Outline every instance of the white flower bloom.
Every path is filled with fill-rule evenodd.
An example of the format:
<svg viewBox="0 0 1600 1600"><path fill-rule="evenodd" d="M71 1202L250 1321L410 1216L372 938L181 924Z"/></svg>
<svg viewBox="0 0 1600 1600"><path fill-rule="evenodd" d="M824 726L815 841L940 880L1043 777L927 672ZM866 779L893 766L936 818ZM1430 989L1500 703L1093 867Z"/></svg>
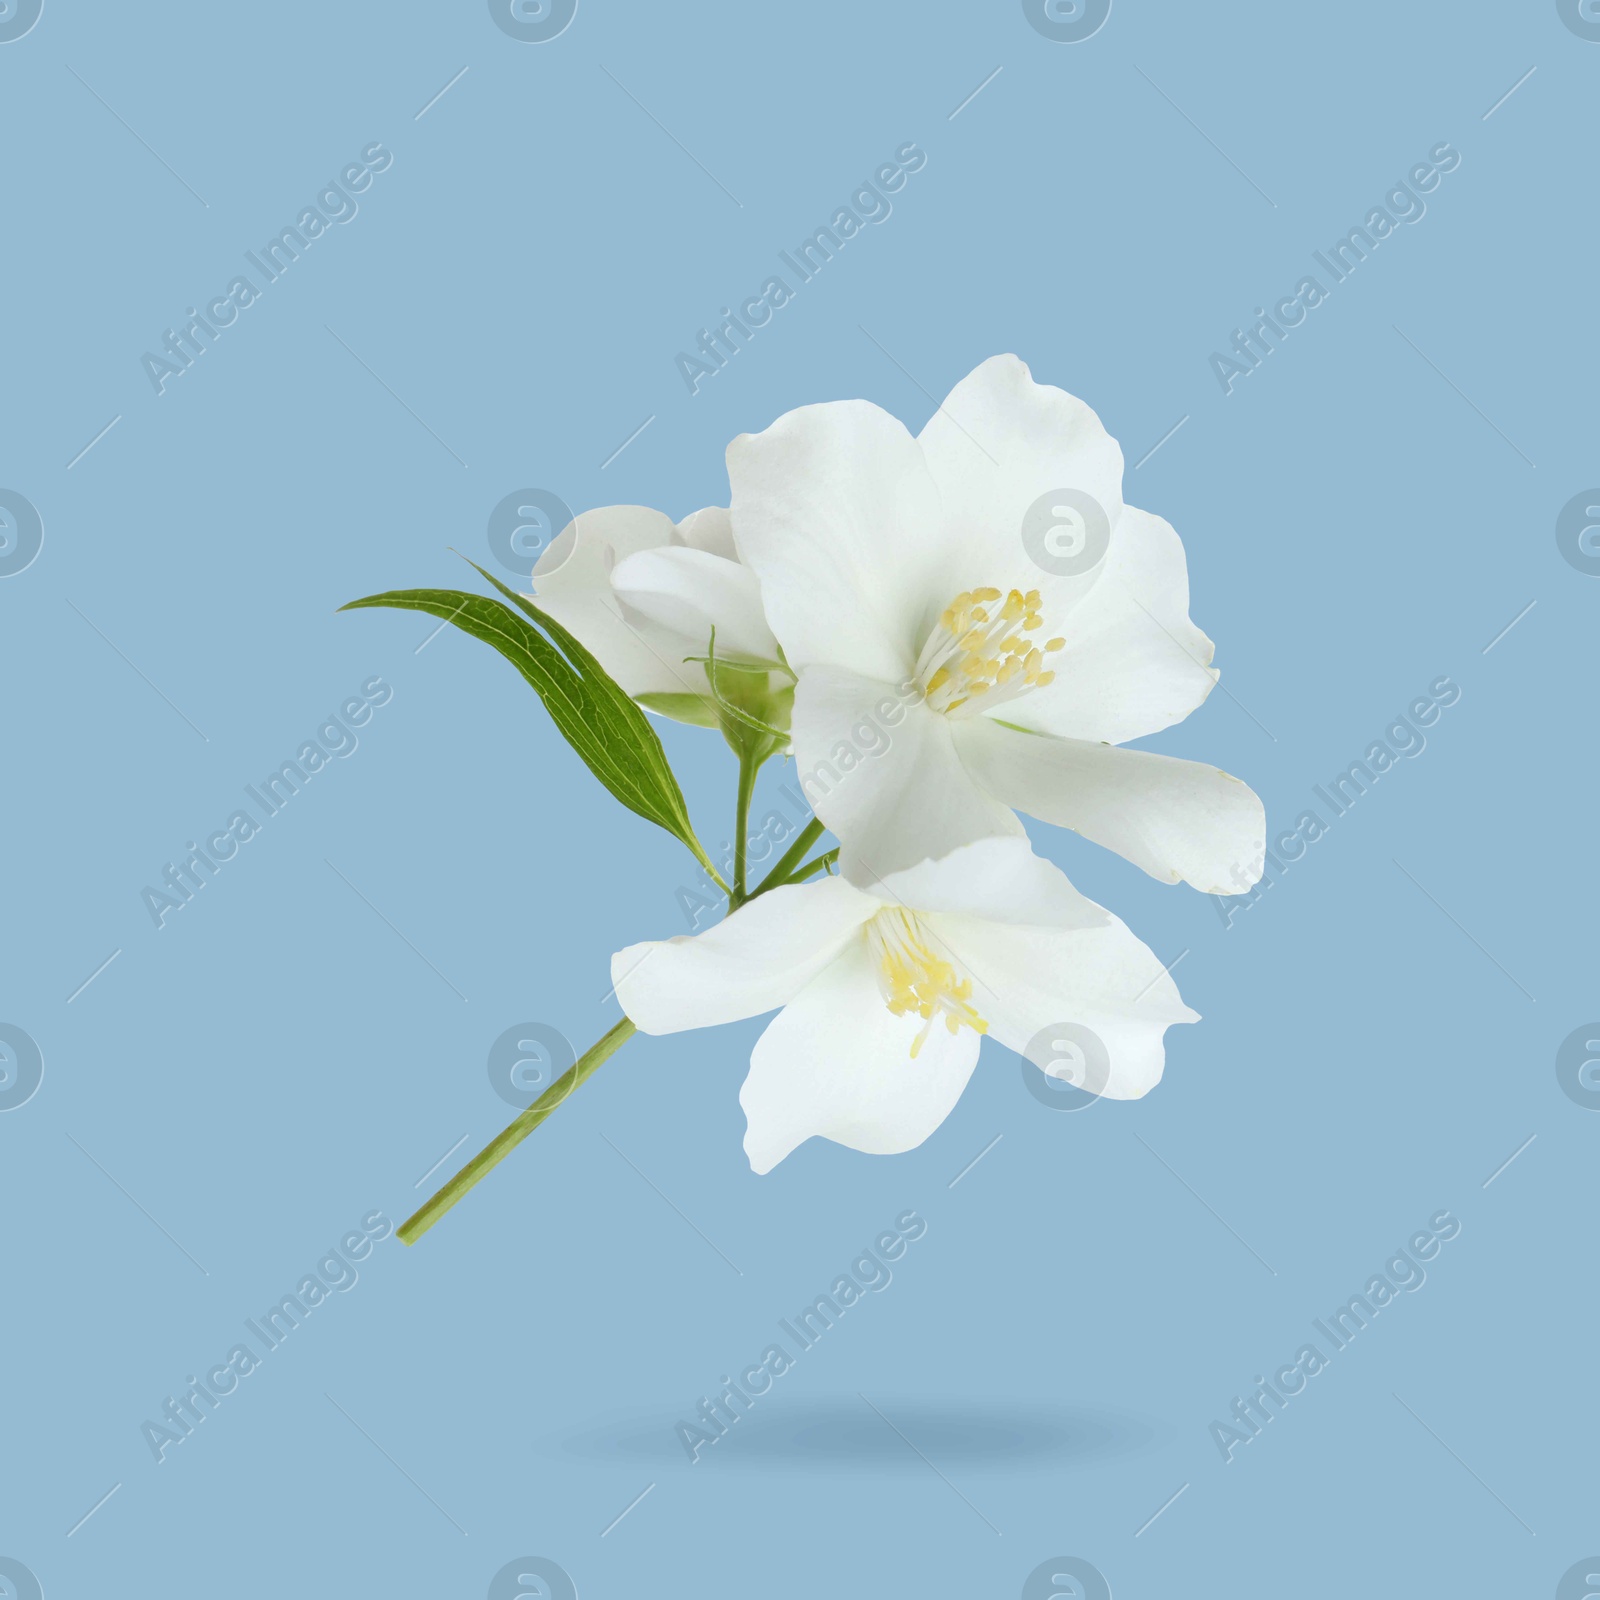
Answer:
<svg viewBox="0 0 1600 1600"><path fill-rule="evenodd" d="M1122 454L1089 406L1058 389L1036 384L1016 356L998 356L963 379L917 438L888 413L862 400L806 406L728 447L733 526L740 556L759 578L767 618L798 678L791 721L795 757L817 813L843 841L847 873L888 873L982 837L1021 834L1013 808L1081 832L1163 880L1237 894L1261 874L1264 810L1248 786L1211 766L1114 746L1168 728L1202 703L1216 679L1211 641L1189 621L1186 559L1176 532L1162 519L1122 503ZM858 764L839 758L852 748L851 731L901 685L917 691L886 751Z"/></svg>
<svg viewBox="0 0 1600 1600"><path fill-rule="evenodd" d="M1159 1081L1164 1063L1163 1033L1170 1024L1197 1020L1152 952L1112 915L1082 896L1056 867L1033 855L1023 840L990 838L884 878L868 893L840 877L768 891L702 934L632 945L612 957L612 978L626 1014L646 1033L659 1034L715 1025L783 1008L757 1041L740 1099L747 1116L746 1151L756 1172L767 1172L808 1137L821 1136L868 1153L897 1153L920 1145L948 1115L972 1074L984 1033L1046 1068L1060 1059L1051 1046L1062 1030L1091 1041L1090 1089L1113 1099L1137 1098Z"/></svg>
<svg viewBox="0 0 1600 1600"><path fill-rule="evenodd" d="M676 525L663 513L639 506L612 506L581 513L544 551L533 570L536 603L582 642L626 692L651 708L686 721L716 723L705 660L714 630L717 661L776 663L779 651L764 616L757 578L738 558L726 508L703 508ZM717 680L722 688L751 677L729 671Z"/></svg>

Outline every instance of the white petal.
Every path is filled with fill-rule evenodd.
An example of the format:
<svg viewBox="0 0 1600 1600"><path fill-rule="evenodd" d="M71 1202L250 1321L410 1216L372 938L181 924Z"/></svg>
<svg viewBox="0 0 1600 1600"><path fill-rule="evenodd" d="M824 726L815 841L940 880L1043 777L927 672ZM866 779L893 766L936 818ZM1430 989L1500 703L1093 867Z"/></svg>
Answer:
<svg viewBox="0 0 1600 1600"><path fill-rule="evenodd" d="M913 1060L910 1047L924 1026L919 1018L895 1016L883 1002L864 942L847 950L814 978L769 1026L756 1045L740 1098L747 1117L746 1151L755 1172L766 1173L807 1138L820 1136L869 1154L897 1154L921 1144L953 1109L972 1073L979 1054L979 1036L967 1028L955 1035L936 1023Z"/></svg>
<svg viewBox="0 0 1600 1600"><path fill-rule="evenodd" d="M740 556L760 578L768 619L795 670L813 664L833 664L892 684L907 680L917 660L923 615L948 603L939 499L917 443L897 419L863 400L808 406L786 414L761 434L738 436L727 449L732 519Z"/></svg>
<svg viewBox="0 0 1600 1600"><path fill-rule="evenodd" d="M727 508L713 507L695 511L677 525L678 534L687 546L736 561L738 557L732 531L731 517Z"/></svg>
<svg viewBox="0 0 1600 1600"><path fill-rule="evenodd" d="M1075 1039L1091 1061L1088 1089L1112 1099L1139 1098L1158 1082L1164 1065L1163 1031L1171 1024L1199 1020L1185 1004L1154 954L1114 916L1101 928L1062 931L997 924L973 918L938 915L924 919L927 928L974 982L972 1002L1000 1043L1044 1067L1061 1058L1058 1039Z"/></svg>
<svg viewBox="0 0 1600 1600"><path fill-rule="evenodd" d="M760 1014L786 1003L849 944L865 944L861 926L878 910L878 902L837 877L771 891L750 902L702 934L633 944L612 956L611 973L619 1003L643 1033L660 1034L716 1025Z"/></svg>
<svg viewBox="0 0 1600 1600"><path fill-rule="evenodd" d="M619 561L611 575L612 587L624 605L624 616L654 624L661 634L677 639L677 655L705 655L714 628L717 656L775 661L778 648L764 617L759 584L753 572L736 561L697 549L678 546L644 550Z"/></svg>
<svg viewBox="0 0 1600 1600"><path fill-rule="evenodd" d="M1183 719L1206 699L1219 674L1209 666L1213 653L1212 641L1188 619L1189 590L1183 547L1176 532L1162 518L1126 506L1115 530L1109 554L1094 584L1058 628L1046 613L1046 625L1066 639L1065 649L1049 657L1056 681L1010 702L1003 713L1007 721L1056 735L1118 744L1156 732Z"/></svg>
<svg viewBox="0 0 1600 1600"><path fill-rule="evenodd" d="M1022 732L979 716L958 724L957 748L969 772L997 799L1044 821L1067 827L1122 855L1156 878L1173 883L1183 880L1206 893L1237 894L1259 879L1263 866L1265 817L1261 801L1245 783L1213 766L1138 750Z"/></svg>
<svg viewBox="0 0 1600 1600"><path fill-rule="evenodd" d="M610 582L616 563L639 551L672 545L676 534L672 522L663 513L638 506L613 506L581 513L546 549L533 570L536 603L580 640L629 694L660 693L707 694L708 686L702 666L680 662L682 652L675 639L643 632L626 619Z"/></svg>
<svg viewBox="0 0 1600 1600"><path fill-rule="evenodd" d="M602 546L610 548L617 560L638 550L674 543L674 525L664 513L645 506L620 505L592 509L580 514L557 536L540 556L533 569L533 576L548 580L555 579L579 546L588 551Z"/></svg>
<svg viewBox="0 0 1600 1600"><path fill-rule="evenodd" d="M1035 855L1025 837L989 838L963 847L942 858L886 875L877 886L867 881L861 886L919 911L956 913L1005 923L1073 928L1102 927L1109 922L1109 913L1080 893L1059 868Z"/></svg>
<svg viewBox="0 0 1600 1600"><path fill-rule="evenodd" d="M923 701L899 699L891 686L842 670L816 666L801 673L795 694L790 727L799 781L817 816L842 839L842 869L870 890L883 875L947 854L979 838L1023 834L1021 825L1009 809L985 793L967 774L953 746L951 720L929 709Z"/></svg>
<svg viewBox="0 0 1600 1600"><path fill-rule="evenodd" d="M1012 354L989 358L957 385L918 437L953 533L944 601L963 590L988 585L1041 590L1046 618L1053 628L1094 581L1092 556L1103 552L1122 510L1122 453L1092 408L1059 388L1034 383L1026 364ZM1068 510L1074 510L1074 496L1088 497L1069 526L1092 542L1080 572L1076 561L1039 560L1042 530L1062 521L1056 508L1061 490L1069 491Z"/></svg>

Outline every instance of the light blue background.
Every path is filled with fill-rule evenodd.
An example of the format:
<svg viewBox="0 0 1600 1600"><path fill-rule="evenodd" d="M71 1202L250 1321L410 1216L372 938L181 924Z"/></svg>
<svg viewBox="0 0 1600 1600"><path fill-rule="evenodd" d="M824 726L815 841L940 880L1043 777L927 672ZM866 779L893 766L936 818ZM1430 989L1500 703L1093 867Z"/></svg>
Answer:
<svg viewBox="0 0 1600 1600"><path fill-rule="evenodd" d="M0 139L7 151L0 481L43 515L43 553L0 587L6 710L3 1019L39 1042L43 1087L0 1123L6 1298L0 1548L61 1595L478 1594L516 1556L557 1560L584 1595L1014 1594L1047 1557L1092 1561L1118 1596L1550 1593L1595 1548L1593 1172L1600 1117L1560 1092L1554 1052L1595 1014L1592 631L1600 584L1559 556L1556 513L1595 482L1593 112L1600 55L1547 5L1371 8L1117 6L1088 42L1048 42L1017 6L626 7L589 0L554 42L515 42L484 7L96 7L49 0L35 29L0 49ZM799 403L866 395L919 427L955 380L998 350L1092 402L1128 454L1127 496L1178 527L1227 691L1150 747L1215 762L1255 785L1277 833L1441 674L1462 694L1406 760L1229 929L1211 901L1044 827L1037 844L1167 959L1203 1024L1170 1034L1166 1080L1144 1101L1063 1115L1028 1093L1017 1060L992 1045L956 1113L919 1151L877 1160L814 1141L763 1180L747 1170L737 1092L759 1023L634 1044L413 1251L392 1241L157 1466L138 1430L373 1209L397 1222L510 1115L484 1064L502 1030L537 1019L582 1047L618 1018L605 973L613 948L681 930L682 849L598 791L505 662L419 616L334 610L379 588L475 583L447 547L489 563L488 513L517 488L684 512L725 499L724 444ZM909 1207L929 1232L730 1437L690 1467L671 1428ZM908 140L928 154L893 206L693 398L672 359ZM1223 1463L1206 1429L1442 1207L1462 1233L1262 1436ZM158 932L138 896L374 674L395 689L359 740ZM158 399L139 361L374 140L395 156L359 205ZM1207 361L1442 140L1463 157L1427 205L1228 397ZM707 839L726 837L733 763L712 734L663 733Z"/></svg>

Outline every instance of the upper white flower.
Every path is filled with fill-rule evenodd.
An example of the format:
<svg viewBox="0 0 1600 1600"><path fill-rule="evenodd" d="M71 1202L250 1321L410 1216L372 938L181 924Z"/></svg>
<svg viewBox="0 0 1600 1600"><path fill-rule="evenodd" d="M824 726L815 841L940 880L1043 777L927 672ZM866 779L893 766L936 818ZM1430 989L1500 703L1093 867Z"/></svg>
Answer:
<svg viewBox="0 0 1600 1600"><path fill-rule="evenodd" d="M783 1008L756 1044L740 1099L747 1116L746 1152L756 1172L767 1172L808 1137L819 1135L866 1153L895 1153L920 1145L949 1114L974 1070L984 1033L1047 1069L1062 1062L1062 1035L1073 1041L1083 1088L1116 1100L1140 1097L1160 1079L1164 1062L1163 1033L1170 1024L1197 1020L1154 954L1115 917L1080 894L1060 871L1015 839L988 839L882 879L869 894L841 877L768 891L702 934L632 945L612 957L612 978L623 1009L644 1033L661 1034L720 1024Z"/></svg>
<svg viewBox="0 0 1600 1600"><path fill-rule="evenodd" d="M989 359L962 381L916 438L886 411L861 400L804 406L728 447L732 521L739 554L758 579L767 619L797 677L791 729L800 777L820 818L842 839L845 872L864 883L984 837L1021 834L1013 808L1074 829L1165 880L1232 895L1259 877L1264 849L1264 810L1248 786L1211 766L1114 746L1168 728L1202 703L1215 681L1211 641L1189 621L1186 563L1178 535L1164 520L1122 502L1122 454L1088 405L1059 389L1034 383L1024 362L1010 355ZM884 750L863 760L855 729L896 696L909 701Z"/></svg>
<svg viewBox="0 0 1600 1600"><path fill-rule="evenodd" d="M680 720L715 724L716 718L705 662L714 635L717 661L776 664L779 650L764 617L758 580L738 559L726 508L703 508L676 525L664 513L640 506L610 506L581 513L545 550L532 571L538 604L579 639L631 697ZM748 682L749 674L719 674L719 688Z"/></svg>

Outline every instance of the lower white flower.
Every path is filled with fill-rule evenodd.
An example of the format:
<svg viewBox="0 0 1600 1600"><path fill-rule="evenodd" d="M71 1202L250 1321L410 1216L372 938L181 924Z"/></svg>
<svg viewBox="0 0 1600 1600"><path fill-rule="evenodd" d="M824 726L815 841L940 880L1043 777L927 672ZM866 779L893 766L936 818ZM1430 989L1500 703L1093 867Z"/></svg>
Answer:
<svg viewBox="0 0 1600 1600"><path fill-rule="evenodd" d="M640 506L612 506L581 513L544 551L533 570L536 603L576 636L629 695L648 708L679 720L715 726L719 718L705 663L714 633L716 658L729 669L717 675L722 696L749 700L752 687L767 688L766 678L741 669L754 665L777 667L781 653L764 617L758 578L737 556L726 508L703 508L676 525L664 513ZM774 684L780 700L770 705L754 699L755 710L787 719L788 673L779 671Z"/></svg>
<svg viewBox="0 0 1600 1600"><path fill-rule="evenodd" d="M870 1154L898 1153L922 1144L952 1110L974 1069L985 1033L1044 1068L1053 1066L1055 1029L1090 1030L1101 1049L1094 1091L1113 1099L1138 1098L1163 1074L1165 1028L1197 1020L1154 954L1115 917L1077 892L1063 873L1015 838L990 838L874 882L871 892L835 877L761 894L705 933L631 945L612 957L612 976L622 1008L641 1031L658 1035L725 1023L784 1008L760 1036L740 1098L748 1120L745 1148L755 1172L766 1173L807 1138L818 1135Z"/></svg>

